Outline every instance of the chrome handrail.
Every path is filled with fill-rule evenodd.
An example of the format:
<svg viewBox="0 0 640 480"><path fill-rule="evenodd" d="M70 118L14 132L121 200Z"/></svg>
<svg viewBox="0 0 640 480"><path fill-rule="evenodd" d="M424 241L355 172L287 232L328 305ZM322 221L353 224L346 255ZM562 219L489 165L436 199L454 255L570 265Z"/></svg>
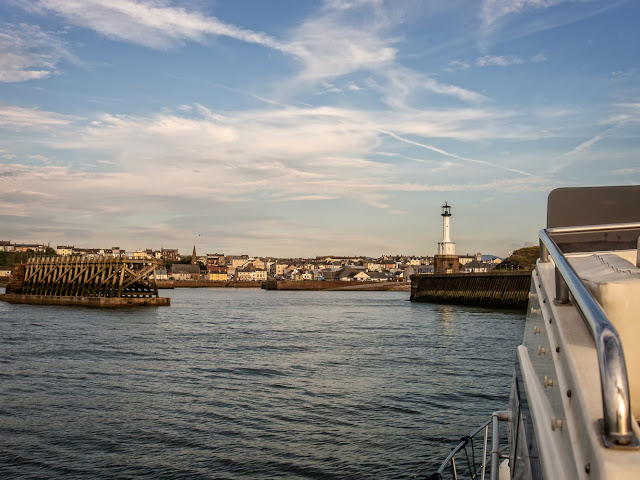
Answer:
<svg viewBox="0 0 640 480"><path fill-rule="evenodd" d="M559 229L540 230L539 235L541 245L546 251L541 251L541 260L545 261L549 255L554 262L557 274L556 281L564 281L595 341L600 373L604 422L604 444L611 448L625 447L638 442L633 435L628 378L624 354L619 335L598 303L583 284L554 241L548 233L566 232L570 229L559 228ZM638 224L623 224L620 226L631 228ZM594 230L596 227L586 227L582 230ZM605 225L599 227L605 230ZM571 231L579 231L572 228Z"/></svg>
<svg viewBox="0 0 640 480"><path fill-rule="evenodd" d="M596 225L576 226L554 227L545 229L546 232L550 234L561 233L578 233L609 230L617 230L640 229L640 222L627 222L629 223L610 224Z"/></svg>
<svg viewBox="0 0 640 480"><path fill-rule="evenodd" d="M451 463L454 480L457 480L457 472L455 464L455 455L463 449L476 435L484 430L484 445L482 457L481 472L481 478L484 480L486 468L489 459L491 462L491 480L498 480L499 466L498 462L500 458L504 458L499 449L500 442L499 438L498 421L508 421L510 418L510 412L502 411L498 411L493 413L490 419L486 421L482 424L467 437L463 437L459 444L453 449L443 462L437 472L429 478L440 478L447 466ZM487 448L488 432L490 423L492 427L492 438L491 453L489 457L487 455ZM477 472L472 477L473 479L477 478Z"/></svg>

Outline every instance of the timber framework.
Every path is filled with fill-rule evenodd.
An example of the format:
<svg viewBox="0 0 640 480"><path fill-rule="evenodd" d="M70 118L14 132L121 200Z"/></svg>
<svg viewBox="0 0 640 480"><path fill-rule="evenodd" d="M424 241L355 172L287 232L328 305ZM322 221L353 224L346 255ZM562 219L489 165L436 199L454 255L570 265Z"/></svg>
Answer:
<svg viewBox="0 0 640 480"><path fill-rule="evenodd" d="M92 259L73 257L37 257L29 259L27 263L13 266L10 281L6 289L6 295L0 296L0 300L18 303L52 304L101 306L160 305L169 305L169 299L159 297L154 275L158 264L152 260L144 260L121 258L108 258Z"/></svg>

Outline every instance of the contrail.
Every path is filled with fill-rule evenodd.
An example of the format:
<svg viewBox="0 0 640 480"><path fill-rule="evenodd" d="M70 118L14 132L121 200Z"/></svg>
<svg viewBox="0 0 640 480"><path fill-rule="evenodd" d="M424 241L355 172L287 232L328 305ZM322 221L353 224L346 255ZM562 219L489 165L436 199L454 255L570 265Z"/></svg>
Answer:
<svg viewBox="0 0 640 480"><path fill-rule="evenodd" d="M409 139L401 137L391 132L377 129L378 131L402 142L420 147L438 153L442 155L461 160L501 169L527 176L535 177L536 175L523 171L511 168L485 161L462 157L448 152L439 148L413 141Z"/></svg>

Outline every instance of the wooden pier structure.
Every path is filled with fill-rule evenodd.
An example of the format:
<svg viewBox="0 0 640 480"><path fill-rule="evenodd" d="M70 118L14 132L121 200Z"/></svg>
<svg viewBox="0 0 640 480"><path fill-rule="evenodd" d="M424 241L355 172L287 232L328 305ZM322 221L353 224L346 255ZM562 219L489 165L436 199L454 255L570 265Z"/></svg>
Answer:
<svg viewBox="0 0 640 480"><path fill-rule="evenodd" d="M0 296L0 300L15 303L73 305L108 307L122 307L138 305L153 306L168 306L171 299L159 297L154 275L158 264L153 260L142 260L123 258L106 258L90 259L79 257L36 257L29 259L27 263L13 266L11 278L6 288L6 294Z"/></svg>

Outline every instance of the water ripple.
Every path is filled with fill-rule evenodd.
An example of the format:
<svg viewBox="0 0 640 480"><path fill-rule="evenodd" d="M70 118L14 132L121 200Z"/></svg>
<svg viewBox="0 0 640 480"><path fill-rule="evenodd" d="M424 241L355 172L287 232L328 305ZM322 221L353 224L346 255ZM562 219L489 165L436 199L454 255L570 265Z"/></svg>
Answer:
<svg viewBox="0 0 640 480"><path fill-rule="evenodd" d="M522 335L523 317L513 313L409 303L403 292L286 292L182 289L162 292L172 297L171 308L129 309L120 312L40 306L4 305L0 312L0 389L3 393L0 409L0 478L222 478L226 479L271 478L405 478L429 472L454 442L506 404L514 350Z"/></svg>

